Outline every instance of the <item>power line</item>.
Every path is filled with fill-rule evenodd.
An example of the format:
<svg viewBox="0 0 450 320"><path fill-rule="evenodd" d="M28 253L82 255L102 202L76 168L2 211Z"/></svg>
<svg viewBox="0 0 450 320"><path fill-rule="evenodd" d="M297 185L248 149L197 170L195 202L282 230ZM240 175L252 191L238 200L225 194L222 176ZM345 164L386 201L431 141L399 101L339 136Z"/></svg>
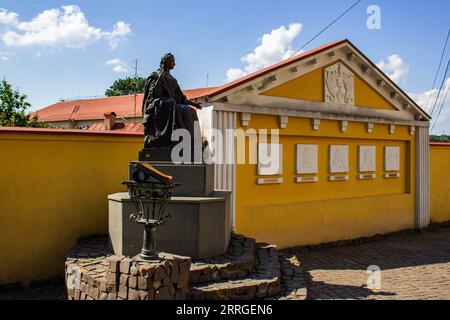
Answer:
<svg viewBox="0 0 450 320"><path fill-rule="evenodd" d="M441 112L442 111L448 95L448 93L450 90L447 88L444 98L441 105L436 119L431 129L431 133L434 129L434 128L436 125L439 119Z"/></svg>
<svg viewBox="0 0 450 320"><path fill-rule="evenodd" d="M355 3L339 16L330 23L323 29L311 39L301 47L294 52L291 56L291 57L298 53L299 51L303 49L309 44L313 41L319 36L333 25L344 16L361 2L364 0L359 0Z"/></svg>
<svg viewBox="0 0 450 320"><path fill-rule="evenodd" d="M436 74L433 85L431 88L431 90L433 90L436 84L437 79L440 71L445 53L447 46L450 34L450 28L449 28L446 40L442 53L437 71L436 70ZM425 109L426 110L427 110L431 97L432 94L430 93Z"/></svg>
<svg viewBox="0 0 450 320"><path fill-rule="evenodd" d="M434 112L435 108L439 100L440 95L444 84L447 77L447 75L450 63L450 58L445 69L446 70L443 78L442 81L441 85L439 89L438 94L435 101L434 105L430 113L430 115L431 117Z"/></svg>

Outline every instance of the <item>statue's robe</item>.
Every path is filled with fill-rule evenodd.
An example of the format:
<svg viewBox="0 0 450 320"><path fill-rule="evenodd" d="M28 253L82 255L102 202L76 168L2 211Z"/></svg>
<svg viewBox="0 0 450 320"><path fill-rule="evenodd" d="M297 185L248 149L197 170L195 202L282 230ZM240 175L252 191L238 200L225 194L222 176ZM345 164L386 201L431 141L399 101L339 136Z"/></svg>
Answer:
<svg viewBox="0 0 450 320"><path fill-rule="evenodd" d="M186 129L191 135L191 141L193 144L195 121L198 121L198 117L194 108L188 105L189 101L180 88L176 79L166 72L155 72L148 78L145 89L143 104L143 121L145 133L145 148L171 147L175 143L170 140L174 129Z"/></svg>

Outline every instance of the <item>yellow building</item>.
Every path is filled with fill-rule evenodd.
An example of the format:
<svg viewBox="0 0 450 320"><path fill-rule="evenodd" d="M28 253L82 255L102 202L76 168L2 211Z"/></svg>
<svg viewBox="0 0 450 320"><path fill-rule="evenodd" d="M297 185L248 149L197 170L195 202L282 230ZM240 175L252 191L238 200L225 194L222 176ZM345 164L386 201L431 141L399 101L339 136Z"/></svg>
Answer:
<svg viewBox="0 0 450 320"><path fill-rule="evenodd" d="M303 245L309 245L368 236L406 229L426 227L429 223L429 153L428 132L430 117L406 94L348 40L342 40L291 58L209 92L202 100L210 105L201 112L202 129L212 127L220 130L227 141L221 151L235 161L216 165L216 188L233 191L233 218L235 231L265 241L277 244L281 248ZM279 130L279 139L265 138L259 134L264 131ZM237 129L241 134L232 138L226 135L227 129ZM244 133L247 137L245 146L241 143ZM212 137L213 150L219 148ZM280 165L274 167L274 160L279 159ZM264 158L267 153L270 162Z"/></svg>
<svg viewBox="0 0 450 320"><path fill-rule="evenodd" d="M428 132L430 117L356 48L346 39L305 53L218 88L203 89L192 93L209 105L199 114L205 131L210 127L219 129L227 142L220 151L235 163L215 164L215 184L217 189L232 190L232 217L235 231L265 241L275 243L281 248L355 238L411 228L424 228L430 223L430 176ZM128 132L0 128L0 148L5 151L0 161L0 285L46 278L58 275L64 267L64 256L80 237L95 234L106 234L108 230L107 195L126 190L120 183L127 179L129 162L135 160L143 142L142 134ZM450 187L449 181L450 145L434 144L431 153L431 221L438 222L450 221ZM272 152L272 146L282 165L273 167L261 158L267 146ZM263 139L263 130L278 130L280 135ZM226 136L227 129L237 130L241 134ZM210 138L213 148L221 144ZM246 144L238 143L246 133Z"/></svg>

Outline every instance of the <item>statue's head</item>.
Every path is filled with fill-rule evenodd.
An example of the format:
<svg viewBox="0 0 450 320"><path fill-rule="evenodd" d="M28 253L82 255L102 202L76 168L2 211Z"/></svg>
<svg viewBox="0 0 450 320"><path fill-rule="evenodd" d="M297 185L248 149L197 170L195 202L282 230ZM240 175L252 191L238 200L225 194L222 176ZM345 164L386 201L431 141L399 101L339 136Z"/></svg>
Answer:
<svg viewBox="0 0 450 320"><path fill-rule="evenodd" d="M161 60L160 66L166 70L170 70L174 68L176 64L174 55L172 53L168 53L164 55Z"/></svg>

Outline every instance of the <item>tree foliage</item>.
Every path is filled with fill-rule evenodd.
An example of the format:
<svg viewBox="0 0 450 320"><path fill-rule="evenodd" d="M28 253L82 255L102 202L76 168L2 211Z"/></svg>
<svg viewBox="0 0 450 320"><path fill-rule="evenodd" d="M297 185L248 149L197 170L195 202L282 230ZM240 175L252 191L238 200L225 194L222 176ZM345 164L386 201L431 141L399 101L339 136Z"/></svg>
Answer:
<svg viewBox="0 0 450 320"><path fill-rule="evenodd" d="M114 96L130 95L135 94L143 93L145 88L146 82L147 80L142 77L133 78L135 77L128 77L124 79L119 79L115 81L111 87L105 92L105 95L109 97Z"/></svg>
<svg viewBox="0 0 450 320"><path fill-rule="evenodd" d="M431 135L430 137L430 141L433 142L443 142L447 143L450 142L450 136L446 135L436 136L438 135Z"/></svg>
<svg viewBox="0 0 450 320"><path fill-rule="evenodd" d="M18 90L14 90L11 84L9 84L4 78L0 83L0 126L13 127L47 127L44 123L39 123L37 117L30 118L28 111L31 105L27 100L27 96L22 94Z"/></svg>

